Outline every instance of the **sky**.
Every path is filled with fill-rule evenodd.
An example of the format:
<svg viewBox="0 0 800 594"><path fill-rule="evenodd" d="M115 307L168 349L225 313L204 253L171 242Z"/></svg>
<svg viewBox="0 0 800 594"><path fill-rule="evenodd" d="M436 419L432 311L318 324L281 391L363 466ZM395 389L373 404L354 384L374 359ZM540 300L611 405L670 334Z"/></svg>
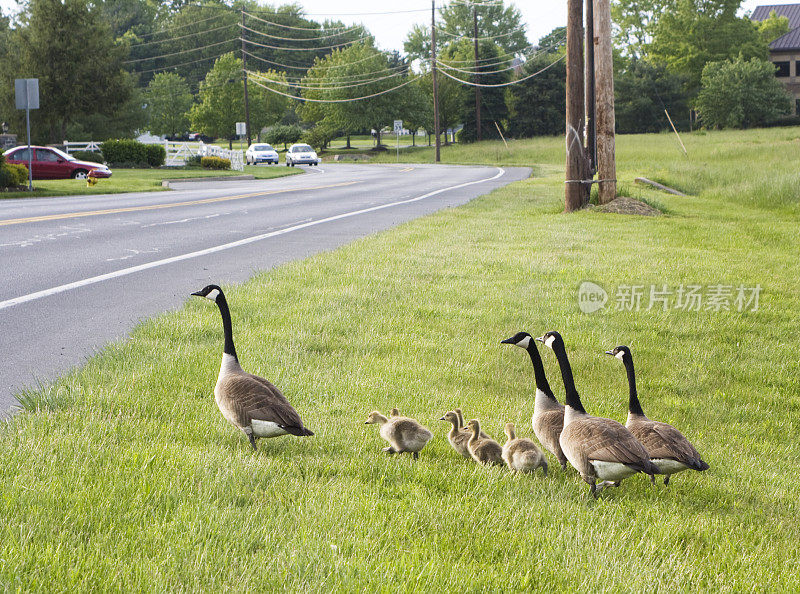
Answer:
<svg viewBox="0 0 800 594"><path fill-rule="evenodd" d="M337 18L347 23L363 23L377 39L377 45L384 50L403 50L403 41L414 23L430 23L430 0L406 0L402 2L393 2L370 0L292 0L304 7L307 15L317 20L328 18ZM566 25L566 0L512 0L508 3L515 5L521 11L529 41L535 43L554 28ZM745 0L742 5L743 11L751 11L760 4L790 4L800 1L768 0L761 2L757 0ZM0 6L6 15L17 7L14 0L0 0ZM282 4L282 0L271 0L270 4ZM399 11L394 14L373 14L391 11ZM445 0L437 0L437 4L443 4Z"/></svg>

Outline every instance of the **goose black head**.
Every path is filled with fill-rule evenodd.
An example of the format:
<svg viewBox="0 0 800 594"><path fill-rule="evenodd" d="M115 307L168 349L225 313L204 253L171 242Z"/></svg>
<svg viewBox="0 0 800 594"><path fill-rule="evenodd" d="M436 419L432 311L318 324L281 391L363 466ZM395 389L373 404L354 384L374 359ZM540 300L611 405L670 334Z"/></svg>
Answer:
<svg viewBox="0 0 800 594"><path fill-rule="evenodd" d="M526 332L519 332L511 337L507 339L501 341L501 344L511 344L519 347L525 349L531 344L532 338L530 334Z"/></svg>
<svg viewBox="0 0 800 594"><path fill-rule="evenodd" d="M624 362L626 359L631 359L632 357L629 347L622 345L620 345L609 351L604 352L609 355L614 356Z"/></svg>
<svg viewBox="0 0 800 594"><path fill-rule="evenodd" d="M203 297L216 302L219 295L223 294L222 290L219 286L211 284L200 290L190 294L193 296Z"/></svg>
<svg viewBox="0 0 800 594"><path fill-rule="evenodd" d="M536 340L543 343L550 348L553 349L555 344L559 344L563 347L563 340L559 333L555 331L548 331L542 336L535 339Z"/></svg>

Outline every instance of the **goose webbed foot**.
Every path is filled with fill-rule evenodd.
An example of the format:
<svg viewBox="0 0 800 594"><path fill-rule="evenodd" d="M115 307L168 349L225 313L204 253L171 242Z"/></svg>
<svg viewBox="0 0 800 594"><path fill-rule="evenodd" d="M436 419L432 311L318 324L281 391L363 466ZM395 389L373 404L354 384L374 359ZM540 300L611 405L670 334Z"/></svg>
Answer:
<svg viewBox="0 0 800 594"><path fill-rule="evenodd" d="M419 453L417 452L413 452L412 455L413 460L417 461L419 457Z"/></svg>
<svg viewBox="0 0 800 594"><path fill-rule="evenodd" d="M665 475L664 481L664 485L667 486L669 482L670 478L670 475Z"/></svg>
<svg viewBox="0 0 800 594"><path fill-rule="evenodd" d="M257 452L257 448L254 435L253 433L249 433L248 436L250 444L255 452L256 450Z"/></svg>
<svg viewBox="0 0 800 594"><path fill-rule="evenodd" d="M595 481L589 482L590 486L590 492L595 500L596 499L597 499L599 491L603 488L598 489Z"/></svg>

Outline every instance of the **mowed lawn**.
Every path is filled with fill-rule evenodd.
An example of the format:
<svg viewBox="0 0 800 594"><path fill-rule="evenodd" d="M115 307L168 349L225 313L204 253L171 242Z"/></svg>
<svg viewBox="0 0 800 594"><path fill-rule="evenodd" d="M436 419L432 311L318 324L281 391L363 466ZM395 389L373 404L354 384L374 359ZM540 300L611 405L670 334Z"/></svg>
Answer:
<svg viewBox="0 0 800 594"><path fill-rule="evenodd" d="M590 210L565 216L563 209L563 139L514 142L509 154L502 143L447 149L444 160L533 164L536 176L473 201L328 253L260 274L242 286L227 287L238 353L245 368L273 380L296 406L315 437L262 440L256 453L218 412L212 394L222 349L222 327L214 304L187 296L186 308L142 324L124 344L113 345L55 385L22 396L29 409L0 429L0 590L18 591L454 591L797 591L800 587L800 530L797 477L800 473L798 338L800 290L800 129L687 135L688 159L669 135L621 137L618 148L622 188L667 211L659 217L612 215ZM479 467L451 450L440 415L457 405L499 439L505 421L516 421L520 435L532 436L533 374L525 352L499 342L522 329L537 334L549 329L562 331L586 409L624 421L628 394L623 365L602 352L624 343L633 349L642 404L649 417L673 423L692 440L712 469L678 474L666 488L639 475L593 499L573 469L563 474L553 457L548 478ZM676 290L683 285L761 287L758 307L688 310L648 306L650 285ZM395 407L426 424L436 434L415 463L407 456L386 457L376 426L363 425L370 410ZM578 308L578 288L586 280L606 288L610 298L604 310L587 315ZM638 311L617 310L616 294L624 286L648 287ZM653 178L693 194L683 198L634 187L635 175ZM561 399L564 393L552 351L541 349L551 384Z"/></svg>

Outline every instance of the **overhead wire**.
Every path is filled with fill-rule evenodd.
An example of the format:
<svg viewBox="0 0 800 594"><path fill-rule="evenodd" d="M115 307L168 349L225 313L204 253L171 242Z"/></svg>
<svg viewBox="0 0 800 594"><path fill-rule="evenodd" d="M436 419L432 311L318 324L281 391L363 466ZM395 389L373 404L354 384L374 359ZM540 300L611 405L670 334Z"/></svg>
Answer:
<svg viewBox="0 0 800 594"><path fill-rule="evenodd" d="M250 32L272 39L288 41L313 41L335 37L341 37L348 32L354 31L359 29L363 29L363 27L353 27L340 33L306 38L293 38L276 36L239 24L239 27L243 30Z"/></svg>
<svg viewBox="0 0 800 594"><path fill-rule="evenodd" d="M169 29L173 31L178 29L182 29L191 26L195 26L204 22L211 20L222 18L226 14L220 13L221 14L214 15L210 17L182 25L177 25ZM161 31L157 31L140 35L137 37L144 38L167 33L167 30L163 30Z"/></svg>
<svg viewBox="0 0 800 594"><path fill-rule="evenodd" d="M344 103L364 100L386 94L397 90L419 80L421 77L414 77L392 88L360 97L343 99L320 99L310 98L288 94L269 87L260 83L254 77L249 79L251 82L276 94L300 101L319 103ZM255 73L248 72L248 77Z"/></svg>
<svg viewBox="0 0 800 594"><path fill-rule="evenodd" d="M164 54L157 56L141 58L124 61L123 63L126 64L136 63L164 58L202 50L217 46L237 40L236 38L231 38L226 40L214 43L199 47L191 48L175 52Z"/></svg>
<svg viewBox="0 0 800 594"><path fill-rule="evenodd" d="M392 74L364 81L353 82L345 84L332 81L328 81L324 79L319 81L319 85L314 86L286 81L287 82L270 79L266 75L259 73L254 73L255 76L271 83L292 88L312 90L333 90L353 88L367 85L397 77L406 75L405 71Z"/></svg>
<svg viewBox="0 0 800 594"><path fill-rule="evenodd" d="M339 29L343 31L349 29L346 27L332 27L329 29L323 29L315 27L297 27L266 20L251 13L245 10L244 14L249 17L269 25L290 30L309 31L334 30ZM351 28L358 28L361 26L352 26Z"/></svg>
<svg viewBox="0 0 800 594"><path fill-rule="evenodd" d="M348 46L373 37L372 35L367 35L360 38L338 44L318 47L306 47L298 48L294 47L290 48L259 43L245 38L239 38L240 40L245 42L245 43L259 47L283 51L320 51L328 49L337 49Z"/></svg>
<svg viewBox="0 0 800 594"><path fill-rule="evenodd" d="M558 59L536 72L519 79L504 83L492 84L477 83L463 80L450 74L444 70L440 70L439 73L458 82L469 86L487 88L492 88L503 87L521 83L534 77L544 72L566 58L566 54L562 54Z"/></svg>
<svg viewBox="0 0 800 594"><path fill-rule="evenodd" d="M225 25L202 31L192 33L177 37L172 38L141 43L131 44L131 49L134 49L162 43L171 42L195 36L202 35L228 28L237 26L237 23L230 23Z"/></svg>

